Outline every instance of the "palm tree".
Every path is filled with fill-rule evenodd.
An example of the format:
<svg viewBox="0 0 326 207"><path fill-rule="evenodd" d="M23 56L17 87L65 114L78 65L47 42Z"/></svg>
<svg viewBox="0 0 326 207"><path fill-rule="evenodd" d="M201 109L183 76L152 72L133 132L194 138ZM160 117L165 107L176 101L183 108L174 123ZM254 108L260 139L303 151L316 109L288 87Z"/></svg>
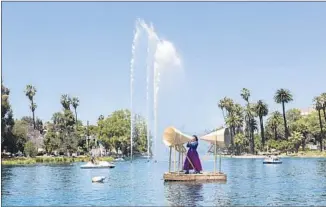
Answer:
<svg viewBox="0 0 326 207"><path fill-rule="evenodd" d="M102 115L101 114L98 118L98 121L103 120L104 120L104 116Z"/></svg>
<svg viewBox="0 0 326 207"><path fill-rule="evenodd" d="M252 108L249 101L250 95L251 95L249 90L247 88L243 88L241 91L241 96L247 103L245 110L244 109L245 115L245 122L244 122L246 126L245 127L246 135L249 139L251 147L252 146L254 146L254 139L250 124L251 122L252 124L252 119L254 119L252 111ZM254 149L251 150L254 151Z"/></svg>
<svg viewBox="0 0 326 207"><path fill-rule="evenodd" d="M233 104L233 100L232 102L232 106L228 109L228 115L226 120L226 124L227 124L230 130L231 138L231 143L232 153L234 149L234 136L241 130L239 130L242 126L243 123L242 108L240 104Z"/></svg>
<svg viewBox="0 0 326 207"><path fill-rule="evenodd" d="M222 111L223 116L224 120L225 121L226 121L225 112L224 114L225 104L226 102L225 101L226 97L223 98L225 99L221 99L218 104L218 106Z"/></svg>
<svg viewBox="0 0 326 207"><path fill-rule="evenodd" d="M103 123L104 117L105 116L101 115L98 117L98 121L99 133L99 138L101 138L102 134Z"/></svg>
<svg viewBox="0 0 326 207"><path fill-rule="evenodd" d="M70 110L71 99L70 98L68 94L65 94L61 96L61 103L64 109L66 110Z"/></svg>
<svg viewBox="0 0 326 207"><path fill-rule="evenodd" d="M282 116L280 112L276 111L272 113L271 117L269 117L269 121L271 124L271 126L274 132L274 137L276 141L278 138L277 131L277 127L281 124L282 120Z"/></svg>
<svg viewBox="0 0 326 207"><path fill-rule="evenodd" d="M234 105L234 101L230 98L225 97L224 99L225 105L226 106L224 106L227 112L227 116L229 116L229 114L230 114L232 110Z"/></svg>
<svg viewBox="0 0 326 207"><path fill-rule="evenodd" d="M238 120L239 120L235 126L235 128L238 130L234 133L239 133L243 126L243 113L244 111L241 105L239 104L234 104L233 107L232 111L233 111L238 118Z"/></svg>
<svg viewBox="0 0 326 207"><path fill-rule="evenodd" d="M234 103L232 99L225 97L224 98L220 100L219 105L218 103L219 108L221 108L225 122L226 126L230 129L231 139L231 146L233 152L234 143L233 140L233 128L235 123L234 119L237 119L233 116L231 116ZM224 108L226 112L226 117L224 113L224 112Z"/></svg>
<svg viewBox="0 0 326 207"><path fill-rule="evenodd" d="M236 146L238 156L241 152L241 148L244 146L245 142L245 135L242 133L237 133L239 134L235 135L234 141Z"/></svg>
<svg viewBox="0 0 326 207"><path fill-rule="evenodd" d="M248 89L244 88L241 90L241 97L249 104L250 91Z"/></svg>
<svg viewBox="0 0 326 207"><path fill-rule="evenodd" d="M34 129L36 129L35 116L35 111L37 107L37 106L34 102L34 97L37 91L35 87L31 85L27 85L26 87L25 94L31 102L30 108L32 112L33 120L33 125Z"/></svg>
<svg viewBox="0 0 326 207"><path fill-rule="evenodd" d="M321 134L320 132L320 151L324 150L323 149L322 145L323 141L323 126L321 116L321 111L323 106L322 102L322 98L319 96L320 97L315 97L314 99L315 105L315 109L318 111L319 121Z"/></svg>
<svg viewBox="0 0 326 207"><path fill-rule="evenodd" d="M218 106L222 111L225 122L226 120L226 116L227 116L229 115L230 111L231 111L234 104L233 100L231 98L225 97L223 99L222 98L218 104ZM224 108L226 112L226 115L224 114Z"/></svg>
<svg viewBox="0 0 326 207"><path fill-rule="evenodd" d="M305 119L301 119L297 121L292 125L292 131L300 132L302 134L302 138L301 142L302 146L302 149L305 150L305 147L306 141L308 137L309 131L309 127L306 120Z"/></svg>
<svg viewBox="0 0 326 207"><path fill-rule="evenodd" d="M251 118L249 124L250 135L252 138L250 144L250 150L252 154L255 154L255 147L254 132L255 131L258 129L257 125L257 121L253 118Z"/></svg>
<svg viewBox="0 0 326 207"><path fill-rule="evenodd" d="M285 131L285 138L288 139L289 135L289 131L287 125L285 109L285 103L289 103L289 102L293 101L293 97L291 93L288 89L286 89L280 88L282 89L278 89L275 94L274 99L276 103L281 103L282 105L283 112L283 116Z"/></svg>
<svg viewBox="0 0 326 207"><path fill-rule="evenodd" d="M300 132L294 131L289 139L290 142L294 147L297 154L301 141L302 143L303 137L303 136Z"/></svg>
<svg viewBox="0 0 326 207"><path fill-rule="evenodd" d="M79 105L79 99L77 97L73 97L71 102L75 112L76 126L77 126L78 124L77 119L78 121L77 116L77 108Z"/></svg>
<svg viewBox="0 0 326 207"><path fill-rule="evenodd" d="M247 109L250 104L249 102L250 92L248 89L244 88L241 90L241 94L240 94L243 99L247 102ZM245 119L245 124L248 125L249 120ZM245 111L250 113L250 110ZM250 118L250 116L247 117Z"/></svg>
<svg viewBox="0 0 326 207"><path fill-rule="evenodd" d="M266 116L267 116L268 112L268 105L261 100L259 100L255 106L255 111L259 118L260 122L261 133L262 145L262 146L264 150L265 142L264 130L263 121L263 117Z"/></svg>
<svg viewBox="0 0 326 207"><path fill-rule="evenodd" d="M55 128L60 131L63 130L64 122L64 117L62 113L58 112L57 112L53 114L52 119L53 123Z"/></svg>
<svg viewBox="0 0 326 207"><path fill-rule="evenodd" d="M231 142L231 149L233 153L234 146L234 142L235 128L239 123L240 122L240 118L234 113L229 113L231 114L227 117L226 121L226 125L227 123L229 130L230 128Z"/></svg>
<svg viewBox="0 0 326 207"><path fill-rule="evenodd" d="M321 94L322 102L322 108L324 115L325 123L326 121L326 92Z"/></svg>

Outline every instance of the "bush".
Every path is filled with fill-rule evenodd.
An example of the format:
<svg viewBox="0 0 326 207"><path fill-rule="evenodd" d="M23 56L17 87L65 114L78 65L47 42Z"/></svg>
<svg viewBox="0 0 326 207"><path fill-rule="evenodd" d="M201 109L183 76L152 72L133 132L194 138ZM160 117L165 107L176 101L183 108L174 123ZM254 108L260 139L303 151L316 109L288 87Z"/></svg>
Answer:
<svg viewBox="0 0 326 207"><path fill-rule="evenodd" d="M26 141L24 148L24 152L25 156L30 157L35 157L37 154L37 149L35 145L30 141L28 141L27 143Z"/></svg>

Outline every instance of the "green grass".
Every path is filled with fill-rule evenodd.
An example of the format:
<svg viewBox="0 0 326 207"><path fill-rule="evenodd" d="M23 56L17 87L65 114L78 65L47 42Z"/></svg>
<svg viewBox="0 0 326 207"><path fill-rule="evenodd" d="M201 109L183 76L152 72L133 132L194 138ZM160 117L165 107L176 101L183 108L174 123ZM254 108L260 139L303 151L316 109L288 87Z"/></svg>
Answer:
<svg viewBox="0 0 326 207"><path fill-rule="evenodd" d="M12 158L2 159L1 165L24 165L42 163L46 163L61 164L77 162L86 162L90 161L90 158L88 157L78 157L74 158L70 157L53 157L37 156L39 157L31 158L22 157L20 158ZM112 157L100 157L96 159L100 161L108 161L110 162L114 160Z"/></svg>

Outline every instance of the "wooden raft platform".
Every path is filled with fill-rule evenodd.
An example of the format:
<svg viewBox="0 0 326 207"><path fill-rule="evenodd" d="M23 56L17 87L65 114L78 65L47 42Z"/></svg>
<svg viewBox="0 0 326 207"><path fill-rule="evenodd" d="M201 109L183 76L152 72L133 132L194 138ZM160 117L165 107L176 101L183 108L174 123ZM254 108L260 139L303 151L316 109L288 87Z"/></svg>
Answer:
<svg viewBox="0 0 326 207"><path fill-rule="evenodd" d="M184 174L183 172L177 173L179 172L166 172L168 173L164 173L163 177L164 181L211 181L209 182L219 181L226 182L227 178L227 175L223 173L204 172L201 174Z"/></svg>

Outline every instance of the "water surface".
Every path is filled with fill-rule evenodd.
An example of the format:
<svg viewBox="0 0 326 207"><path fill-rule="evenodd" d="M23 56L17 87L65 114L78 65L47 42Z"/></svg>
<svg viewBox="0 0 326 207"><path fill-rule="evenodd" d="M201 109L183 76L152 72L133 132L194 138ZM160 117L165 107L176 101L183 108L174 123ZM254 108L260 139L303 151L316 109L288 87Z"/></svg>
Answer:
<svg viewBox="0 0 326 207"><path fill-rule="evenodd" d="M77 205L81 206L92 205L100 206L117 205L136 205L167 206L188 205L207 206L244 205L257 206L276 205L305 206L310 205L326 206L326 158L284 158L282 165L262 165L262 159L248 159L222 158L222 171L226 173L228 177L227 183L164 183L162 176L168 167L168 163L163 161L155 163L142 159L131 162L118 162L115 169L80 169L81 162L70 165L3 166L2 167L2 206L22 206ZM103 183L91 183L92 176L105 176L109 178ZM207 160L202 163L205 170L212 170L213 162Z"/></svg>

